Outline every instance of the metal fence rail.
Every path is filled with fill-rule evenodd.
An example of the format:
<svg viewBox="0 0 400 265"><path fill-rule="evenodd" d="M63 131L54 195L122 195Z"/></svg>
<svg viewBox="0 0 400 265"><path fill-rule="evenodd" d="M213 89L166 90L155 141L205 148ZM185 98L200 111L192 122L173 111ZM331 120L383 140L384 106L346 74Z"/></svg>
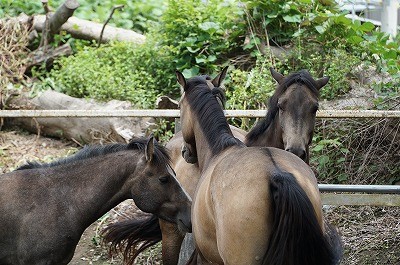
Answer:
<svg viewBox="0 0 400 265"><path fill-rule="evenodd" d="M174 117L178 118L180 115L179 110L142 110L138 109L136 110L0 110L0 117L14 118L25 117L34 117L38 118L53 117ZM321 110L317 112L317 118L400 118L400 111L394 110L391 111L387 110ZM226 117L245 117L254 118L265 117L267 110L225 110Z"/></svg>
<svg viewBox="0 0 400 265"><path fill-rule="evenodd" d="M328 205L344 205L359 206L363 205L378 206L400 206L400 185L350 185L328 184L319 184L318 186L321 193L322 200L323 204Z"/></svg>

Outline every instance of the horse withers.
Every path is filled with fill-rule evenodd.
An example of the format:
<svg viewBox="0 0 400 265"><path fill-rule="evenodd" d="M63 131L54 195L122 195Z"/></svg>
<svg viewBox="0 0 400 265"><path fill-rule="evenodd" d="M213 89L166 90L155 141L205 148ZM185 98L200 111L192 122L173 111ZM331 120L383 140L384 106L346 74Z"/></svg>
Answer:
<svg viewBox="0 0 400 265"><path fill-rule="evenodd" d="M86 147L74 155L48 164L42 164L35 162L25 165L12 172L0 175L0 264L5 265L56 265L67 264L72 258L77 244L83 232L88 226L125 199L133 199L138 207L142 210L156 215L160 218L177 224L180 229L186 232L191 231L190 211L191 200L176 179L175 174L170 165L170 159L166 149L155 142L154 137L147 139L136 139L127 144L113 144L102 146Z"/></svg>
<svg viewBox="0 0 400 265"><path fill-rule="evenodd" d="M201 176L193 198L192 211L193 236L195 241L197 256L191 261L221 264L259 264L268 265L275 264L298 265L337 264L340 259L342 248L340 238L335 229L325 224L323 217L321 200L316 178L308 165L296 155L276 148L247 147L234 137L227 123L223 112L204 82L197 77L186 80L181 73L177 71L177 78L184 91L180 104L182 134L185 142L187 157L197 157Z"/></svg>

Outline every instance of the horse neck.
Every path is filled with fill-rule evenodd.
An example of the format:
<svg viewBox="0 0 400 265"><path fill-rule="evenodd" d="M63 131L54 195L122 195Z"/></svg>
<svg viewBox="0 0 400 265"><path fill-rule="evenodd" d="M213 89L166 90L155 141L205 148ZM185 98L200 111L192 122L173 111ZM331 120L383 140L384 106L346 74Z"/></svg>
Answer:
<svg viewBox="0 0 400 265"><path fill-rule="evenodd" d="M208 143L207 138L197 120L194 124L195 139L196 145L196 149L199 167L200 171L202 171L207 168L211 161L223 151L231 147L227 147L216 155L213 153L213 149L217 146L210 146ZM228 130L223 130L216 136L217 138L215 141L217 145L220 144L222 145L221 141L231 138L236 141L231 131L228 126Z"/></svg>
<svg viewBox="0 0 400 265"><path fill-rule="evenodd" d="M132 161L137 161L136 155L131 149L122 156L116 153L83 161L85 167L84 171L91 171L89 172L81 172L71 178L71 204L78 213L81 220L87 226L95 221L121 202L129 198L129 189L125 183L128 178L136 168L136 163Z"/></svg>
<svg viewBox="0 0 400 265"><path fill-rule="evenodd" d="M246 138L246 145L249 146L275 147L280 149L284 149L284 147L282 135L282 130L280 126L279 117L279 112L278 112L267 128L266 130L259 134L250 141ZM265 122L264 120L260 122Z"/></svg>

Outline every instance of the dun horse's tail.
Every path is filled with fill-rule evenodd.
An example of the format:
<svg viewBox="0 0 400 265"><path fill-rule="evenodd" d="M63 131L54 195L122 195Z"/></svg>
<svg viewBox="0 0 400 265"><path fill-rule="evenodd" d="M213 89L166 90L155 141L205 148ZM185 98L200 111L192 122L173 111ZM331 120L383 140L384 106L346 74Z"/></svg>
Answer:
<svg viewBox="0 0 400 265"><path fill-rule="evenodd" d="M292 174L284 172L274 174L271 178L270 184L273 212L273 225L268 248L263 261L263 265L331 265L339 263L342 255L342 245L340 237L335 229L330 226L326 226L325 235L319 223L312 204L305 192L299 185Z"/></svg>
<svg viewBox="0 0 400 265"><path fill-rule="evenodd" d="M103 240L106 242L110 242L109 250L110 254L115 253L122 252L123 254L125 264L130 265L134 264L135 258L142 252L149 247L161 241L162 237L158 217L153 215L144 219L138 220L132 219L112 224L106 227L102 232Z"/></svg>

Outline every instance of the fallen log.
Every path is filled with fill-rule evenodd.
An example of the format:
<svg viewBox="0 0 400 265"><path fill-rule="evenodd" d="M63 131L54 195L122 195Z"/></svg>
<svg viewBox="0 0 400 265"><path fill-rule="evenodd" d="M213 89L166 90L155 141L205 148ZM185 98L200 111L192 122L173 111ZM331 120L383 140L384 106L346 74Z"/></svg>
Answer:
<svg viewBox="0 0 400 265"><path fill-rule="evenodd" d="M33 133L53 137L71 140L82 145L88 143L119 142L127 142L133 137L141 137L146 135L147 131L155 128L155 120L152 118L138 118L134 117L114 118L86 118L61 117L57 118L18 118L6 119L6 125L15 125L23 128ZM106 109L116 110L127 109L132 109L133 107L130 102L124 101L112 100L105 103L101 103L90 100L75 98L51 90L47 90L36 97L30 98L28 93L22 93L7 100L6 109L24 109L59 110L63 109L70 110L83 110Z"/></svg>
<svg viewBox="0 0 400 265"><path fill-rule="evenodd" d="M72 16L62 25L60 29L65 31L69 33L73 37L79 39L90 40L94 40L98 41L103 27L103 24L77 18ZM143 44L146 38L145 36L131 30L124 29L111 26L107 25L104 30L102 39L102 43L113 41L125 41L139 44ZM44 15L35 15L33 25L34 29L40 32L44 29L46 16Z"/></svg>

